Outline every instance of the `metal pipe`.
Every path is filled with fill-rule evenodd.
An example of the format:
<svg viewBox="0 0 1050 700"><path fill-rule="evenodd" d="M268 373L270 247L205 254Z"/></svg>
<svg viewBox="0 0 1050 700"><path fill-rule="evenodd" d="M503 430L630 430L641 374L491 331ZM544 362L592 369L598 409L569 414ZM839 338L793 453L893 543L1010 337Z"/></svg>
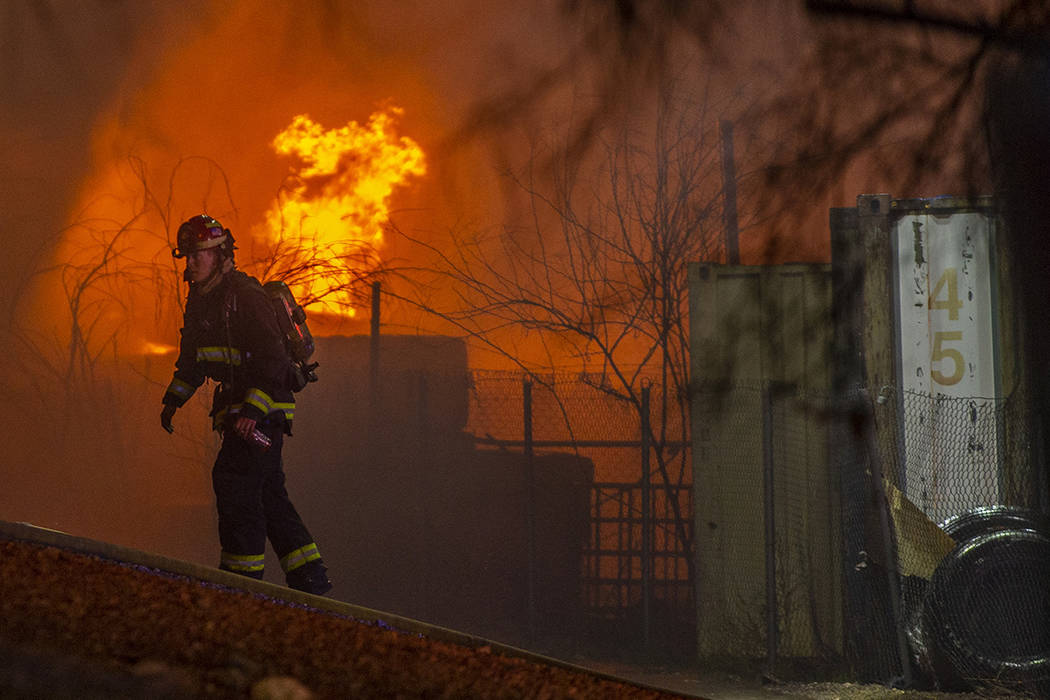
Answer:
<svg viewBox="0 0 1050 700"><path fill-rule="evenodd" d="M642 386L641 397L641 525L642 532L641 553L643 648L646 652L650 651L652 576L652 550L651 476L650 468L650 386Z"/></svg>
<svg viewBox="0 0 1050 700"><path fill-rule="evenodd" d="M380 392L380 284L377 280L372 285L370 331L368 404L369 408L368 421L368 432L366 440L367 448L373 460L379 455L381 441L379 435L380 417L379 419Z"/></svg>
<svg viewBox="0 0 1050 700"><path fill-rule="evenodd" d="M536 570L536 545L535 470L533 449L532 398L532 383L526 376L523 380L524 449L526 473L527 566L527 618L528 634L530 641L535 639L536 614L535 605Z"/></svg>
<svg viewBox="0 0 1050 700"><path fill-rule="evenodd" d="M900 581L898 577L898 560L895 533L891 520L890 507L884 482L883 466L877 438L874 410L870 395L865 389L861 391L865 443L873 489L877 498L879 520L884 549L885 565L888 590L896 635L898 657L901 665L902 674L899 680L903 687L911 687L913 672L912 674L910 647L906 634L902 608Z"/></svg>
<svg viewBox="0 0 1050 700"><path fill-rule="evenodd" d="M733 125L731 121L721 120L720 125L722 144L722 162L723 178L724 220L726 243L726 262L730 265L740 265L738 234L737 195L733 142Z"/></svg>
<svg viewBox="0 0 1050 700"><path fill-rule="evenodd" d="M773 394L770 384L766 383L762 393L763 415L763 469L765 540L766 615L767 674L772 675L776 667L778 641L775 544L776 545L774 488L773 409Z"/></svg>

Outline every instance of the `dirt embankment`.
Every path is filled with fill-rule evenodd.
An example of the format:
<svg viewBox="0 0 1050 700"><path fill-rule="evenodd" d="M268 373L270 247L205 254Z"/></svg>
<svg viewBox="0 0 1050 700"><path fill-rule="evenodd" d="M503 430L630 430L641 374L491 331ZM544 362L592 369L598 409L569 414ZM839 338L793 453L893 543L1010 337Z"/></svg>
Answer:
<svg viewBox="0 0 1050 700"><path fill-rule="evenodd" d="M555 666L434 640L318 610L191 579L49 547L13 541L0 541L0 697L248 698L630 698L660 700L677 696Z"/></svg>

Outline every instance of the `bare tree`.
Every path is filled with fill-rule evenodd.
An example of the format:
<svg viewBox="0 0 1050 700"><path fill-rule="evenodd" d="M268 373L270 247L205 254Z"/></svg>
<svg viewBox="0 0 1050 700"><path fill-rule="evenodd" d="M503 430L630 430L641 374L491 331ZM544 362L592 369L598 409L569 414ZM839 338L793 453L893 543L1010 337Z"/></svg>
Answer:
<svg viewBox="0 0 1050 700"><path fill-rule="evenodd" d="M351 239L333 242L321 242L315 237L303 233L301 224L294 230L282 230L274 240L258 242L253 248L253 256L243 265L262 280L281 280L294 289L305 290L296 300L305 307L319 304L343 312L365 307L368 302L367 295L372 283L382 279L390 272L374 246L366 241Z"/></svg>
<svg viewBox="0 0 1050 700"><path fill-rule="evenodd" d="M95 372L102 355L108 351L116 355L130 327L130 302L150 271L136 261L130 252L132 235L136 228L138 215L119 225L106 226L98 222L81 222L69 228L82 231L81 243L70 257L38 271L37 278L60 287L65 308L57 312L66 326L49 329L15 326L14 336L19 340L22 352L13 353L12 360L32 358L23 368L25 376L35 377L35 381L56 381L63 389L57 393L66 409L77 398L81 400L96 378ZM52 392L42 392L42 400Z"/></svg>
<svg viewBox="0 0 1050 700"><path fill-rule="evenodd" d="M524 115L549 99L569 83L586 84L585 92L594 96L594 108L578 113L563 143L565 154L574 157L581 155L608 126L612 117L619 117L642 92L659 85L676 70L675 55L679 48L682 33L695 38L694 46L717 62L716 39L732 4L721 0L694 2L675 0L564 0L561 5L566 23L578 30L575 42L567 48L562 59L552 65L476 102L459 132L459 138L470 138L480 132L505 129L521 122Z"/></svg>
<svg viewBox="0 0 1050 700"><path fill-rule="evenodd" d="M1050 209L1042 181L1050 160L1050 147L1044 126L1050 117L1050 98L1045 87L1050 68L1050 5L1043 0L1004 0L992 3L944 3L933 0L806 0L800 4L808 23L805 45L812 50L797 72L797 79L779 84L764 103L747 111L737 131L761 133L770 150L761 166L765 181L750 203L754 208L782 213L768 234L772 246L780 242L776 228L794 227L852 173L863 172L866 182L883 183L905 197L933 191L968 195L996 193L1007 224L1001 251L1014 272L1012 279L1025 321L1023 341L1028 358L1041 358L1050 353L1050 314L1039 300L1047 289L1050 247L1042 243ZM616 89L597 89L598 104L580 123L566 152L576 155L594 142L594 134L635 92L655 85L672 69L675 41L682 38L707 54L715 66L728 59L714 29L732 13L729 4L717 1L693 3L670 0L574 0L564 5L566 22L582 28L583 40L565 64L481 103L470 126L503 127L526 108L541 101L566 80L579 75L578 67L599 65L597 85L616 85ZM1040 377L1032 383L1043 435L1050 431L1050 389ZM697 71L695 83L706 78Z"/></svg>
<svg viewBox="0 0 1050 700"><path fill-rule="evenodd" d="M442 304L419 296L412 301L449 322L471 338L513 362L544 384L543 374L572 367L586 383L642 412L642 386L655 383L651 440L659 472L666 487L680 486L690 471L686 454L676 445L688 436L688 262L719 259L723 255L720 156L717 125L706 113L707 102L691 103L669 88L657 104L655 127L603 129L592 158L568 157L557 141L536 147L525 169L507 174L518 190L527 197L529 224L492 234L458 238L449 250L416 240L438 259L434 271L440 283L454 292L455 302ZM669 499L679 525L676 534L686 552L692 544L674 498Z"/></svg>
<svg viewBox="0 0 1050 700"><path fill-rule="evenodd" d="M1050 5L1041 0L1005 0L999 3L965 3L952 5L930 2L808 0L806 5L822 32L814 69L825 95L796 128L800 138L811 137L823 127L837 135L818 144L819 186L824 186L858 161L867 161L907 192L939 184L945 190L967 195L995 193L1005 225L999 239L999 263L1011 272L1002 281L1014 287L1011 295L1020 313L1022 392L1033 399L1032 444L1050 429L1050 389L1043 372L1028 370L1050 352L1050 315L1041 299L1047 294L1050 247L1044 242L1050 207L1043 181L1050 162L1050 141L1045 126L1050 117Z"/></svg>
<svg viewBox="0 0 1050 700"><path fill-rule="evenodd" d="M14 343L3 381L28 386L45 416L62 416L64 429L89 429L73 424L87 416L111 415L120 406L113 406L111 386L136 375L147 380L137 362L146 343L170 347L186 297L181 262L171 256L176 228L186 211L212 211L219 215L236 213L230 184L220 164L203 157L182 158L161 181L139 157L127 158L129 191L110 193L101 207L105 217L92 212L92 204L59 236L67 241L55 250L56 262L37 271L35 277L46 297L62 304L35 309L9 330ZM303 304L328 303L339 309L358 304L369 282L386 272L374 248L355 239L322 245L313 238L284 231L274 239L252 241L250 236L238 236L238 246L246 249L240 260L242 267L264 280L280 279L297 289L313 290L298 301ZM185 434L193 445L206 443L208 437L190 431ZM190 194L184 181L193 181ZM23 303L33 304L27 295Z"/></svg>

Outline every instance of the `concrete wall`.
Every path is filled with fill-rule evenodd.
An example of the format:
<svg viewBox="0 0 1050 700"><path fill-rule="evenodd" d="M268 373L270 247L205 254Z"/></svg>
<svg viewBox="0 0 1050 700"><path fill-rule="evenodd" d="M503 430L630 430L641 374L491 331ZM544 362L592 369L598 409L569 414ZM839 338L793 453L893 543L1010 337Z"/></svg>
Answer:
<svg viewBox="0 0 1050 700"><path fill-rule="evenodd" d="M368 336L318 338L319 381L303 390L298 396L294 436L286 442L285 459L290 493L315 537L330 568L337 599L522 645L529 627L528 464L522 453L475 449L473 437L465 433L471 390L464 343L451 337L381 336L378 374L371 374ZM540 634L569 634L581 615L580 574L583 548L587 545L593 463L570 453L535 456L535 566L534 609ZM373 378L379 381L374 396L371 389Z"/></svg>

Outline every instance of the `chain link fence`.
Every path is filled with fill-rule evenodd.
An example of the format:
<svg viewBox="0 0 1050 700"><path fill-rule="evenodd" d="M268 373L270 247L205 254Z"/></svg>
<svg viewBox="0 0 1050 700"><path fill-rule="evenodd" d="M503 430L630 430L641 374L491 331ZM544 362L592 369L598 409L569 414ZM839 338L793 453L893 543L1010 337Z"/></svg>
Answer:
<svg viewBox="0 0 1050 700"><path fill-rule="evenodd" d="M902 391L896 402L896 415L888 414L878 427L885 437L882 447L889 476L906 497L933 521L939 523L976 507L1001 504L1037 508L1039 476L1032 468L1024 399L1020 394L1007 399L937 396ZM889 397L884 396L884 405L890 405Z"/></svg>
<svg viewBox="0 0 1050 700"><path fill-rule="evenodd" d="M1000 399L936 396L905 392L895 398L884 393L883 416L876 411L880 458L886 473L886 502L893 528L890 546L901 590L897 625L904 630L906 642L899 666L901 675L913 684L954 689L986 687L1022 694L1045 695L1050 689L1050 530L1044 517L1046 486L1038 440L1031 439L1028 400L1021 391Z"/></svg>
<svg viewBox="0 0 1050 700"><path fill-rule="evenodd" d="M755 660L775 672L789 661L824 666L841 662L844 620L841 605L841 577L834 573L842 570L840 485L829 459L828 397L787 384L700 388L694 396L694 432L698 454L694 488L697 539L699 655L714 660Z"/></svg>
<svg viewBox="0 0 1050 700"><path fill-rule="evenodd" d="M467 431L481 450L519 451L528 458L567 452L593 465L593 480L589 487L589 532L581 549L579 598L582 614L577 646L596 653L630 655L659 653L686 659L692 656L695 638L692 569L691 457L686 414L675 400L664 401L661 390L648 384L633 397L623 397L602 384L600 377L573 375L528 376L512 372L472 371Z"/></svg>
<svg viewBox="0 0 1050 700"><path fill-rule="evenodd" d="M1050 539L1042 519L1046 489L1024 396L985 400L857 391L845 397L809 387L776 383L692 388L688 412L658 384L642 385L633 397L619 396L595 376L470 371L451 375L388 374L377 405L340 418L337 431L319 414L296 428L321 488L306 500L308 511L340 514L317 525L333 562L350 562L340 577L354 601L551 653L666 660L721 656L756 662L775 677L949 686L1002 681L1007 668L1016 687L1038 685L1049 647ZM361 371L316 387L317 406L328 406L366 384Z"/></svg>
<svg viewBox="0 0 1050 700"><path fill-rule="evenodd" d="M894 685L954 689L988 686L1008 692L1046 694L1050 686L1050 531L1044 516L1046 485L1030 430L1028 402L1021 392L1004 399L937 397L888 391L873 397L861 390L840 398L789 384L702 388L693 398L697 462L694 490L696 514L698 649L700 656L752 660L773 677L835 677Z"/></svg>

